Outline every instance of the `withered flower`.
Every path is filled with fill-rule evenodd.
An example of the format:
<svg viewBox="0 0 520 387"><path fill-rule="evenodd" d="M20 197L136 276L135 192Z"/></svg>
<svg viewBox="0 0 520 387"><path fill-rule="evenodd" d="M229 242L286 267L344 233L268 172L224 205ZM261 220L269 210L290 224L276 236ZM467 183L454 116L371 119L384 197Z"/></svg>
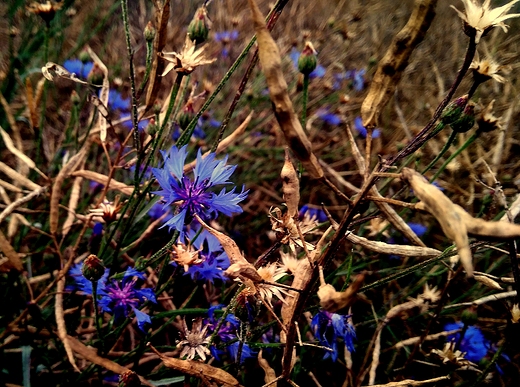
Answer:
<svg viewBox="0 0 520 387"><path fill-rule="evenodd" d="M121 196L117 195L113 203L105 199L98 207L90 210L90 213L94 215L101 216L106 223L109 224L116 220L119 214L119 212L123 206L119 197Z"/></svg>
<svg viewBox="0 0 520 387"><path fill-rule="evenodd" d="M269 215L273 231L275 231L281 243L288 245L293 253L296 254L296 245L303 248L303 242L308 251L314 250L314 245L308 242L301 240L298 228L299 226L302 236L304 236L309 233L317 227L317 221L308 217L304 217L303 221L298 221L291 217L288 213L283 214L280 208L270 208Z"/></svg>
<svg viewBox="0 0 520 387"><path fill-rule="evenodd" d="M465 353L455 349L456 342L447 342L442 350L434 349L430 352L436 355L441 358L441 359L444 364L449 363L459 366L468 366L475 365L465 358Z"/></svg>
<svg viewBox="0 0 520 387"><path fill-rule="evenodd" d="M195 50L196 43L187 36L184 47L180 53L172 52L165 52L159 54L166 60L170 62L166 67L162 75L163 76L167 75L172 69L175 69L177 73L187 75L193 72L197 66L213 63L216 59L206 59L203 54L207 44Z"/></svg>
<svg viewBox="0 0 520 387"><path fill-rule="evenodd" d="M39 16L43 19L48 26L55 16L56 12L62 8L63 3L58 3L54 1L47 1L44 3L33 2L26 7L29 12Z"/></svg>
<svg viewBox="0 0 520 387"><path fill-rule="evenodd" d="M206 361L206 355L210 355L210 351L207 346L210 340L210 336L206 334L208 329L209 325L203 325L203 321L202 318L198 318L193 320L191 332L187 327L186 323L184 319L182 321L183 330L181 334L183 338L177 345L177 347L183 347L180 356L181 358L185 356L187 360L193 360L198 355L202 361Z"/></svg>
<svg viewBox="0 0 520 387"><path fill-rule="evenodd" d="M493 27L497 26L501 27L504 32L508 32L508 26L504 24L504 20L520 16L520 14L506 14L519 0L514 0L500 7L492 9L490 6L491 0L484 0L484 2L481 6L479 0L462 0L465 8L465 12L462 12L452 5L450 6L455 9L459 16L464 22L464 32L469 36L475 38L475 43L479 43L481 37L486 35Z"/></svg>
<svg viewBox="0 0 520 387"><path fill-rule="evenodd" d="M171 253L171 257L173 261L183 266L184 270L188 272L190 266L199 264L205 261L201 259L199 254L201 250L194 250L191 245L187 246L179 242L177 246L173 245L173 250Z"/></svg>
<svg viewBox="0 0 520 387"><path fill-rule="evenodd" d="M476 118L477 123L479 131L484 132L489 132L498 129L502 129L502 118L497 118L493 113L493 107L495 100L492 100L480 113Z"/></svg>
<svg viewBox="0 0 520 387"><path fill-rule="evenodd" d="M278 266L275 262L266 266L258 268L258 273L264 281L268 282L270 283L255 283L255 286L259 295L260 295L261 299L272 307L272 299L274 295L284 303L286 303L284 296L291 296L289 292L283 288L274 285L278 280L287 275L283 267Z"/></svg>
<svg viewBox="0 0 520 387"><path fill-rule="evenodd" d="M498 82L503 83L505 82L505 78L497 73L504 68L503 67L490 58L485 58L480 61L478 53L475 58L470 65L470 69L472 69L475 82L482 83L490 79L493 79Z"/></svg>

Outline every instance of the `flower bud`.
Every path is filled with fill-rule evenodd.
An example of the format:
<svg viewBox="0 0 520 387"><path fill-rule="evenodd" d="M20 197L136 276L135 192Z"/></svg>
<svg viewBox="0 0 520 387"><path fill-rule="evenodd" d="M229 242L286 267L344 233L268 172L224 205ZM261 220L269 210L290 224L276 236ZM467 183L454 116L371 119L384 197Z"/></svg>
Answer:
<svg viewBox="0 0 520 387"><path fill-rule="evenodd" d="M475 107L475 103L469 102L464 109L462 113L458 119L450 124L451 128L456 132L460 133L464 133L470 130L474 126L475 122L475 113L474 111Z"/></svg>
<svg viewBox="0 0 520 387"><path fill-rule="evenodd" d="M205 6L201 6L196 12L194 17L190 23L188 27L188 33L191 40L198 44L204 42L208 38L209 30L209 21L206 8Z"/></svg>
<svg viewBox="0 0 520 387"><path fill-rule="evenodd" d="M101 85L103 81L104 75L102 69L96 64L98 63L94 63L91 70L88 75L87 78L88 82L95 85Z"/></svg>
<svg viewBox="0 0 520 387"><path fill-rule="evenodd" d="M446 125L450 124L458 120L463 111L467 104L468 100L468 95L466 94L456 99L447 106L444 110L442 114L440 119L443 124Z"/></svg>
<svg viewBox="0 0 520 387"><path fill-rule="evenodd" d="M94 282L100 280L104 273L105 268L101 260L95 255L91 253L85 260L83 264L82 271L84 277L90 281Z"/></svg>
<svg viewBox="0 0 520 387"><path fill-rule="evenodd" d="M153 25L151 21L149 21L146 26L143 33L144 36L146 41L148 42L152 42L154 39L156 34L156 30Z"/></svg>
<svg viewBox="0 0 520 387"><path fill-rule="evenodd" d="M461 317L461 321L466 325L473 325L477 322L478 318L477 310L475 306L470 306L469 308L465 309L462 313Z"/></svg>
<svg viewBox="0 0 520 387"><path fill-rule="evenodd" d="M184 130L188 127L189 124L195 116L195 112L193 106L193 101L190 97L186 104L180 113L178 117L178 122L181 129Z"/></svg>
<svg viewBox="0 0 520 387"><path fill-rule="evenodd" d="M75 105L79 105L80 101L81 101L80 97L76 91L74 90L73 90L70 97L70 101Z"/></svg>
<svg viewBox="0 0 520 387"><path fill-rule="evenodd" d="M158 131L159 129L158 125L156 123L154 118L151 118L145 130L147 134L153 137Z"/></svg>
<svg viewBox="0 0 520 387"><path fill-rule="evenodd" d="M317 53L310 41L307 41L303 50L298 60L298 68L301 73L305 75L308 75L317 68Z"/></svg>
<svg viewBox="0 0 520 387"><path fill-rule="evenodd" d="M78 57L80 61L84 64L86 64L92 61L92 60L89 53L85 50L81 51Z"/></svg>

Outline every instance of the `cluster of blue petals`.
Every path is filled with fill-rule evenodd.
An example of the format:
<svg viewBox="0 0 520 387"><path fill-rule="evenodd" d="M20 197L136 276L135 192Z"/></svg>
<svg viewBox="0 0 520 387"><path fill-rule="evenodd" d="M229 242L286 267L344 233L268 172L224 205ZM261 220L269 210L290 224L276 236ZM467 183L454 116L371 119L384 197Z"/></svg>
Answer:
<svg viewBox="0 0 520 387"><path fill-rule="evenodd" d="M125 318L129 317L132 310L137 318L138 327L145 332L145 325L151 323L150 316L138 309L145 301L157 302L153 289L147 288L140 288L137 284L139 280L145 280L144 273L138 271L132 268L128 268L124 274L122 280L118 280L108 281L109 269L105 269L105 273L98 282L97 289L98 303L102 311L113 314L116 322L120 321ZM75 290L87 295L92 295L92 282L88 280L83 276L82 271L83 262L71 268L69 274L76 280L71 290Z"/></svg>
<svg viewBox="0 0 520 387"><path fill-rule="evenodd" d="M323 310L321 310L311 319L311 329L321 345L332 350L325 353L324 359L331 357L334 362L338 359L338 339L343 339L345 345L350 352L354 352L354 341L356 337L355 329L348 321L349 316L340 315L335 313L331 313Z"/></svg>
<svg viewBox="0 0 520 387"><path fill-rule="evenodd" d="M169 152L162 152L164 163L164 168L153 168L153 173L162 189L153 193L163 197L166 207L174 203L177 207L176 214L164 225L176 230L183 234L184 225L190 223L195 213L204 219L213 219L220 213L229 216L235 213L241 213L242 209L238 204L248 196L243 186L241 193L235 193L235 188L228 191L224 188L217 194L211 191L216 185L231 184L229 178L237 166L226 165L227 157L222 160L216 160L214 152L203 158L199 148L192 179L185 175L183 169L187 155L187 146L180 148L173 146Z"/></svg>

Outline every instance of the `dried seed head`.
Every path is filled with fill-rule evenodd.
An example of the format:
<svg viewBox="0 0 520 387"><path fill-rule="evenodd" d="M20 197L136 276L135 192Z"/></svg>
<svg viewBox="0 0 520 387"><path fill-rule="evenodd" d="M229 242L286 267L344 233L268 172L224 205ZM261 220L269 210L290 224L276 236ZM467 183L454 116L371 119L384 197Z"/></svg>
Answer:
<svg viewBox="0 0 520 387"><path fill-rule="evenodd" d="M50 22L54 19L56 12L62 8L63 3L59 2L50 1L46 1L45 3L32 2L27 8L29 12L39 16L43 19L49 27Z"/></svg>
<svg viewBox="0 0 520 387"><path fill-rule="evenodd" d="M512 320L513 323L517 323L520 322L520 309L519 304L514 304L511 310Z"/></svg>
<svg viewBox="0 0 520 387"><path fill-rule="evenodd" d="M123 205L120 200L120 196L118 194L113 203L105 199L97 208L89 210L92 214L101 216L106 223L109 224L116 220L118 216L120 210L122 209Z"/></svg>
<svg viewBox="0 0 520 387"><path fill-rule="evenodd" d="M505 82L505 78L497 73L503 69L503 67L490 58L485 58L480 61L478 53L475 58L471 63L470 67L473 71L473 76L476 83L482 83L490 79L493 79L498 82L503 83Z"/></svg>
<svg viewBox="0 0 520 387"><path fill-rule="evenodd" d="M166 52L158 54L166 60L170 62L166 67L162 75L163 77L173 69L175 69L177 73L187 75L193 72L198 67L207 64L212 63L217 59L206 59L203 54L206 47L205 45L196 50L195 47L196 44L188 35L185 41L185 45L180 53L173 52L169 53Z"/></svg>
<svg viewBox="0 0 520 387"><path fill-rule="evenodd" d="M176 246L174 245L170 256L173 261L183 266L184 270L188 272L190 266L199 264L205 261L201 259L199 254L201 250L194 250L191 245L187 246L179 242Z"/></svg>
<svg viewBox="0 0 520 387"><path fill-rule="evenodd" d="M206 361L206 355L210 355L210 351L207 346L211 336L206 335L209 325L203 325L202 318L198 318L193 320L191 332L187 327L186 323L184 319L182 321L183 330L181 331L182 341L178 342L177 347L183 347L179 357L183 358L185 355L188 360L192 360L198 355L202 361Z"/></svg>
<svg viewBox="0 0 520 387"><path fill-rule="evenodd" d="M502 128L502 121L501 117L497 118L493 113L493 107L495 100L492 100L481 112L476 119L479 131L484 132L488 132L496 130L496 129L501 130Z"/></svg>
<svg viewBox="0 0 520 387"><path fill-rule="evenodd" d="M461 315L461 321L466 325L474 325L478 320L477 306L473 305L463 311Z"/></svg>

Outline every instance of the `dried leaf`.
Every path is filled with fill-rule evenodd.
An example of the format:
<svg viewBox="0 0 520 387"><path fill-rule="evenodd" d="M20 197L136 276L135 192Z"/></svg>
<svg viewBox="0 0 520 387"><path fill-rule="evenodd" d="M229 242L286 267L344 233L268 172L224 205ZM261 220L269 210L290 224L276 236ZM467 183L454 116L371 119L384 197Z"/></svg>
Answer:
<svg viewBox="0 0 520 387"><path fill-rule="evenodd" d="M18 199L11 203L0 213L0 223L16 209L16 208L25 203L28 202L48 189L46 188L48 187L40 187L39 189L35 190L27 195Z"/></svg>
<svg viewBox="0 0 520 387"><path fill-rule="evenodd" d="M264 370L265 374L264 380L266 384L271 383L270 386L277 387L277 383L273 382L277 379L276 374L273 368L269 365L268 361L263 358L262 355L263 350L260 350L258 354L258 360L260 367Z"/></svg>
<svg viewBox="0 0 520 387"><path fill-rule="evenodd" d="M162 79L161 75L164 70L165 60L158 55L158 53L162 52L166 43L168 27L168 22L170 14L170 0L165 0L161 9L158 1L156 4L156 8L155 12L156 18L156 34L153 47L153 51L156 53L150 74L146 97L145 109L143 110L139 119L140 120L155 103L160 87Z"/></svg>
<svg viewBox="0 0 520 387"><path fill-rule="evenodd" d="M494 280L486 276L478 275L475 274L474 276L475 280L493 289L498 290L504 290L497 281Z"/></svg>
<svg viewBox="0 0 520 387"><path fill-rule="evenodd" d="M242 385L231 375L222 369L197 361L172 358L167 357L158 352L154 347L150 345L151 350L156 353L162 361L165 366L195 377L201 378L201 376L218 383L225 387L238 387Z"/></svg>
<svg viewBox="0 0 520 387"><path fill-rule="evenodd" d="M80 196L81 185L83 181L83 177L76 177L72 187L68 205L68 209L69 209L67 217L62 227L62 235L65 237L68 233L75 219L75 211L79 202Z"/></svg>
<svg viewBox="0 0 520 387"><path fill-rule="evenodd" d="M262 70L266 78L275 115L285 137L287 144L309 173L312 178L320 179L325 176L316 156L313 154L311 143L304 132L299 120L294 111L294 109L288 93L287 84L282 73L280 52L277 46L265 24L264 18L254 0L249 0L254 25L258 44L259 59L262 66Z"/></svg>
<svg viewBox="0 0 520 387"><path fill-rule="evenodd" d="M72 157L67 163L60 171L57 176L53 184L52 188L50 204L50 213L49 215L50 231L53 235L58 231L59 210L59 203L61 195L61 186L63 182L74 170L81 162L86 155L86 151L83 149Z"/></svg>
<svg viewBox="0 0 520 387"><path fill-rule="evenodd" d="M78 170L71 173L71 176L82 177L89 180L97 182L97 183L105 185L108 180L108 176L93 171L85 170ZM112 190L116 190L126 195L130 195L133 191L134 187L120 182L110 178L109 189Z"/></svg>
<svg viewBox="0 0 520 387"><path fill-rule="evenodd" d="M30 77L27 77L25 81L26 95L27 105L29 112L29 117L31 124L32 128L38 128L39 124L38 113L34 98L34 93Z"/></svg>
<svg viewBox="0 0 520 387"><path fill-rule="evenodd" d="M42 176L46 178L45 174L39 170L33 160L27 156L20 150L16 148L11 138L5 130L0 126L0 133L5 145L11 153L12 153L28 166L30 168L34 170Z"/></svg>
<svg viewBox="0 0 520 387"><path fill-rule="evenodd" d="M443 252L432 248L417 246L401 245L389 244L382 242L369 240L363 237L358 236L350 232L346 233L346 239L355 244L360 245L365 248L379 253L411 257L417 257L430 258L439 256Z"/></svg>
<svg viewBox="0 0 520 387"><path fill-rule="evenodd" d="M109 96L109 87L108 70L106 66L99 58L91 48L87 46L87 51L96 66L97 65L102 71L104 76L103 79L102 86L99 92L99 99L104 106L108 106ZM103 143L106 141L107 131L107 125L108 127L106 116L99 114L97 127L98 126L100 130L100 138Z"/></svg>
<svg viewBox="0 0 520 387"><path fill-rule="evenodd" d="M8 271L12 268L20 272L23 271L23 265L21 260L17 253L11 245L1 230L0 233L0 249L7 259L7 261L1 265L0 264L1 271Z"/></svg>
<svg viewBox="0 0 520 387"><path fill-rule="evenodd" d="M284 199L286 203L288 210L288 215L293 218L298 215L298 207L300 199L300 189L299 182L296 171L289 157L289 152L286 147L285 154L285 162L280 175L282 180L283 187L282 187Z"/></svg>
<svg viewBox="0 0 520 387"><path fill-rule="evenodd" d="M407 23L395 37L389 49L379 63L375 74L373 78L367 95L362 104L361 111L364 126L371 130L379 124L379 116L389 100L394 94L395 89L400 80L402 75L408 64L411 55L416 46L422 41L435 15L435 7L438 0L416 0L414 8Z"/></svg>
<svg viewBox="0 0 520 387"><path fill-rule="evenodd" d="M83 81L78 78L75 73L71 73L63 67L55 63L51 62L47 62L46 65L42 69L42 73L45 78L50 81L53 82L56 77L64 78L69 79L77 83L88 85L88 82Z"/></svg>
<svg viewBox="0 0 520 387"><path fill-rule="evenodd" d="M42 187L33 182L18 172L13 169L2 162L0 162L0 172L2 172L8 176L15 182L28 188L33 191L41 188Z"/></svg>
<svg viewBox="0 0 520 387"><path fill-rule="evenodd" d="M77 367L67 333L66 326L64 319L63 300L63 293L64 295L66 277L64 276L59 279L57 283L57 287L55 299L55 317L58 331L58 335L63 344L69 361L75 370L80 373L80 369Z"/></svg>
<svg viewBox="0 0 520 387"><path fill-rule="evenodd" d="M350 306L357 298L357 293L361 286L365 276L363 273L357 275L349 286L345 291L341 292L336 291L332 285L324 283L324 280L317 293L320 300L320 306L327 311L333 313Z"/></svg>
<svg viewBox="0 0 520 387"><path fill-rule="evenodd" d="M259 274L255 267L249 263L245 264L245 263L240 262L238 263L234 263L229 266L225 271L225 275L231 278L246 278L256 283L264 281L263 279Z"/></svg>

